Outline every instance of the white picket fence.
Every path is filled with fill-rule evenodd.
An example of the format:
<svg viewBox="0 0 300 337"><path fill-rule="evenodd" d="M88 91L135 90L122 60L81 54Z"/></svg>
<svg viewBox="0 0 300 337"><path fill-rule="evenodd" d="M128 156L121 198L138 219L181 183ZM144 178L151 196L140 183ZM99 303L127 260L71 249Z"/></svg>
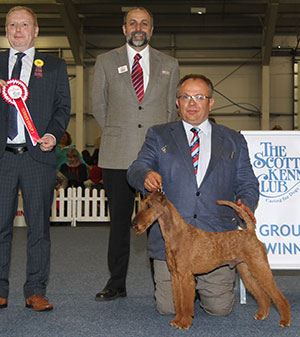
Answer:
<svg viewBox="0 0 300 337"><path fill-rule="evenodd" d="M54 198L51 210L50 222L69 222L75 227L77 222L109 222L110 220L108 202L104 189L99 191L95 189L91 190L86 188L84 190L80 187L76 188L68 188L67 190L61 189L57 195L56 190L54 193ZM14 225L17 226L26 226L23 209L23 201L20 193L18 208ZM135 200L133 215L134 216L139 207L140 200L140 196L138 193Z"/></svg>

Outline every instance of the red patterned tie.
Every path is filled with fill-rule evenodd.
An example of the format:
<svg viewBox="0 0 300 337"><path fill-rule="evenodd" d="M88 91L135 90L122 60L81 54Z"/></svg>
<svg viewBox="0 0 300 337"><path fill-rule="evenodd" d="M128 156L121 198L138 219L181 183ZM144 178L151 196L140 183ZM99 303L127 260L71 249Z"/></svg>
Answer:
<svg viewBox="0 0 300 337"><path fill-rule="evenodd" d="M144 96L144 87L143 74L143 70L140 64L139 65L139 60L142 58L140 54L137 53L134 58L134 61L132 69L132 74L131 74L133 85L137 95L139 101L141 102Z"/></svg>
<svg viewBox="0 0 300 337"><path fill-rule="evenodd" d="M198 169L199 153L199 136L198 134L200 130L199 128L193 127L195 128L191 128L191 130L194 134L190 144L190 149L194 168L196 176L197 174Z"/></svg>

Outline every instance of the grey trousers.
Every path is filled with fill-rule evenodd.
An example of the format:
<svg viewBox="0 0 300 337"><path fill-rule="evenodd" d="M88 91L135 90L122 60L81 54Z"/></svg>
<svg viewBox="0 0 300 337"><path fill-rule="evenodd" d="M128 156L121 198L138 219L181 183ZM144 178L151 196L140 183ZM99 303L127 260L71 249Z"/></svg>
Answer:
<svg viewBox="0 0 300 337"><path fill-rule="evenodd" d="M200 305L207 314L219 316L225 316L231 313L234 303L234 295L233 290L235 278L235 269L231 269L227 266L223 266L209 273L195 276L196 287L200 300ZM154 260L154 266L155 296L157 309L160 314L165 315L174 315L175 311L173 298L171 278L166 261L158 260Z"/></svg>

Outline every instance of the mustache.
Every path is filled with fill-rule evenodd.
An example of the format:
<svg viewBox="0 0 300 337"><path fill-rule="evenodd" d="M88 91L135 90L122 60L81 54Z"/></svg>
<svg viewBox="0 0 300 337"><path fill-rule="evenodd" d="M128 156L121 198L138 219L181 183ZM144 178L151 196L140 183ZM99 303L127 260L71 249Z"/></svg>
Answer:
<svg viewBox="0 0 300 337"><path fill-rule="evenodd" d="M135 37L135 35L142 35L144 38L148 36L147 35L145 32L141 31L135 31L130 34L131 38Z"/></svg>

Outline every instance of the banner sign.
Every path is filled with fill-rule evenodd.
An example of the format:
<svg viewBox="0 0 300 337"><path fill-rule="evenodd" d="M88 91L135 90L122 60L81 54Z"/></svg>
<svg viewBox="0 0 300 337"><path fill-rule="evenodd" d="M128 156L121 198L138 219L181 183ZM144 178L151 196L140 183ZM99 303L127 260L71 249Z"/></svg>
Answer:
<svg viewBox="0 0 300 337"><path fill-rule="evenodd" d="M253 167L254 172L259 181L260 196L258 206L255 212L255 216L257 220L257 236L264 243L266 247L270 264L272 269L300 269L300 131L241 131L248 143L250 159Z"/></svg>

